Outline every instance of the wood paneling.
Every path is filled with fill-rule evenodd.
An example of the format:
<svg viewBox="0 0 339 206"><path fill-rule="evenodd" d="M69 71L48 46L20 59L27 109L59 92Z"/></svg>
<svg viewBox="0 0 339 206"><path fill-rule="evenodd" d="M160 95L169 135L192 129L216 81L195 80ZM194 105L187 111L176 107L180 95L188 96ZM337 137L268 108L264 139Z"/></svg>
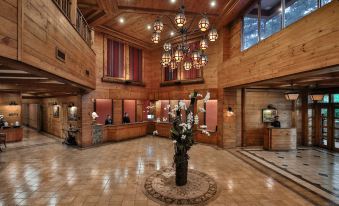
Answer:
<svg viewBox="0 0 339 206"><path fill-rule="evenodd" d="M291 127L291 119L292 105L291 101L286 100L283 92L279 92L273 91L269 92L265 91L247 91L245 95L246 100L244 114L245 120L244 131L244 142L246 146L263 145L264 128L271 125L268 123L262 123L262 109L266 108L270 104L274 106L278 111L279 119L282 128L287 128Z"/></svg>
<svg viewBox="0 0 339 206"><path fill-rule="evenodd" d="M15 142L22 141L23 137L23 128L6 128L8 129L0 130L0 133L5 133L6 135L6 140L7 144L9 142Z"/></svg>
<svg viewBox="0 0 339 206"><path fill-rule="evenodd" d="M22 120L21 101L21 95L18 93L6 93L0 92L0 114L3 114L5 119L9 124L9 125L13 124L17 121L19 121L21 125ZM10 102L16 102L17 105L10 105L9 106Z"/></svg>
<svg viewBox="0 0 339 206"><path fill-rule="evenodd" d="M147 135L147 127L148 123L146 122L142 122L144 123L137 123L120 125L116 125L104 126L104 130L106 130L107 131L103 133L107 135L108 136L104 137L104 142L108 142L113 141L113 142L126 140L138 137L142 137L146 135Z"/></svg>
<svg viewBox="0 0 339 206"><path fill-rule="evenodd" d="M218 82L221 88L236 86L297 73L314 70L339 64L339 26L336 21L339 17L339 1L333 1L333 2L321 8L279 32L264 40L258 44L243 52L239 50L241 43L241 19L237 20L231 29L230 53L230 57L222 65L219 69L219 77Z"/></svg>
<svg viewBox="0 0 339 206"><path fill-rule="evenodd" d="M264 135L264 149L269 150L293 150L297 149L297 135L296 128L265 128Z"/></svg>
<svg viewBox="0 0 339 206"><path fill-rule="evenodd" d="M1 1L0 2L0 11L1 9L0 16L0 56L2 56L13 59L17 59L18 34L18 8L17 1L13 0L12 1L8 0L3 0Z"/></svg>
<svg viewBox="0 0 339 206"><path fill-rule="evenodd" d="M24 1L23 8L23 17L22 42L23 46L22 57L22 61L26 63L64 78L90 88L95 88L95 54L89 47L77 32L66 17L62 13L52 1ZM56 58L56 49L59 48L67 55L64 63ZM85 74L88 69L89 75Z"/></svg>

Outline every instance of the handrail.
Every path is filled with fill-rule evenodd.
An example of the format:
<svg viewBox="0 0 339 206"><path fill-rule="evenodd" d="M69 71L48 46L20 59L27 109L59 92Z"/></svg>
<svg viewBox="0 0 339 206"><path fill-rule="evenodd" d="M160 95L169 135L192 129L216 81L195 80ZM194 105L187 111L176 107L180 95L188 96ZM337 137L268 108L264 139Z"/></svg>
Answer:
<svg viewBox="0 0 339 206"><path fill-rule="evenodd" d="M85 18L81 12L79 8L77 8L76 17L76 28L79 33L89 46L90 44L91 46L91 29Z"/></svg>
<svg viewBox="0 0 339 206"><path fill-rule="evenodd" d="M86 43L91 47L92 44L91 29L85 18L78 7L76 8L76 12L75 21L72 21L71 12L72 6L71 8L72 0L52 0L57 6L59 9L70 22L73 26L72 22L76 22L74 26L77 31Z"/></svg>

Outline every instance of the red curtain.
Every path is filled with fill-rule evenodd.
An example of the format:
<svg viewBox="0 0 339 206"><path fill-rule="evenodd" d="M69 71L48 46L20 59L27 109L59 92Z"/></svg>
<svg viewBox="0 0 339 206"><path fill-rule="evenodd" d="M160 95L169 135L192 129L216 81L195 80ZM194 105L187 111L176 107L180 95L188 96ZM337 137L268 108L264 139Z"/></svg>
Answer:
<svg viewBox="0 0 339 206"><path fill-rule="evenodd" d="M179 69L175 69L173 70L168 67L165 67L164 70L165 75L165 79L164 80L166 81L177 80L177 70Z"/></svg>
<svg viewBox="0 0 339 206"><path fill-rule="evenodd" d="M137 48L131 47L130 45L129 50L129 59L130 67L129 71L130 75L130 80L137 81L142 81L142 50Z"/></svg>
<svg viewBox="0 0 339 206"><path fill-rule="evenodd" d="M108 39L107 42L107 76L115 77L119 78L123 78L125 73L124 64L124 44L120 42Z"/></svg>

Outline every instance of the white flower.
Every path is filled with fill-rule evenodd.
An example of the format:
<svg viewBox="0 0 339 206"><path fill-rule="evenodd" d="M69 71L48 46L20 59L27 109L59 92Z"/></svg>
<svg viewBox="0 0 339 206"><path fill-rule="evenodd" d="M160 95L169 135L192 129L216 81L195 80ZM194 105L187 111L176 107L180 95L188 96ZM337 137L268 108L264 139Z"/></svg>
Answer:
<svg viewBox="0 0 339 206"><path fill-rule="evenodd" d="M192 124L193 122L193 114L191 111L187 116L187 123Z"/></svg>
<svg viewBox="0 0 339 206"><path fill-rule="evenodd" d="M199 123L199 119L198 115L195 115L194 122L195 125L198 125Z"/></svg>
<svg viewBox="0 0 339 206"><path fill-rule="evenodd" d="M191 124L188 124L187 127L188 130L192 129L191 128Z"/></svg>
<svg viewBox="0 0 339 206"><path fill-rule="evenodd" d="M207 92L205 97L204 100L205 103L209 101L208 100L210 99L210 92Z"/></svg>
<svg viewBox="0 0 339 206"><path fill-rule="evenodd" d="M186 139L186 135L182 135L181 138L181 139L185 140Z"/></svg>
<svg viewBox="0 0 339 206"><path fill-rule="evenodd" d="M203 112L203 113L207 111L204 109L205 108L199 107L199 108L199 112Z"/></svg>
<svg viewBox="0 0 339 206"><path fill-rule="evenodd" d="M174 139L173 144L176 144L178 142L175 140Z"/></svg>
<svg viewBox="0 0 339 206"><path fill-rule="evenodd" d="M205 135L210 136L210 133L206 130L205 130L200 131L204 134L207 134Z"/></svg>
<svg viewBox="0 0 339 206"><path fill-rule="evenodd" d="M203 97L203 95L199 93L198 92L197 97Z"/></svg>
<svg viewBox="0 0 339 206"><path fill-rule="evenodd" d="M187 108L185 102L180 100L179 103L179 105L180 109L187 110Z"/></svg>
<svg viewBox="0 0 339 206"><path fill-rule="evenodd" d="M175 118L176 115L175 112L169 112L168 114L173 118Z"/></svg>
<svg viewBox="0 0 339 206"><path fill-rule="evenodd" d="M206 129L208 127L205 125L200 125L201 130L202 129Z"/></svg>
<svg viewBox="0 0 339 206"><path fill-rule="evenodd" d="M165 117L163 117L163 122L166 122L167 120L167 118Z"/></svg>
<svg viewBox="0 0 339 206"><path fill-rule="evenodd" d="M153 130L153 135L158 135L158 131L156 129L154 132Z"/></svg>

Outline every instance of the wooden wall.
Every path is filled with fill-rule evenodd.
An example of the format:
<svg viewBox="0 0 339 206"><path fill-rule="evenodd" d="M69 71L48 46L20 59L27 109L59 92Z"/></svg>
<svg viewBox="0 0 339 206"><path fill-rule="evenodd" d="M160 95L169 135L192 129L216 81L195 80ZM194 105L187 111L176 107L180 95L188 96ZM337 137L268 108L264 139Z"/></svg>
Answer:
<svg viewBox="0 0 339 206"><path fill-rule="evenodd" d="M52 1L10 0L4 0L0 2L0 26L0 56L5 57L23 62L33 66L40 70L49 72L68 80L89 88L95 89L95 54L89 46L85 42L70 22L57 7ZM66 54L66 58L64 62L56 59L56 48L58 48ZM85 74L88 70L89 75Z"/></svg>
<svg viewBox="0 0 339 206"><path fill-rule="evenodd" d="M9 125L13 124L17 121L22 122L21 94L19 93L6 93L0 92L0 114L4 115L5 120L9 123ZM9 105L10 101L11 102L14 101L18 104L16 105Z"/></svg>
<svg viewBox="0 0 339 206"><path fill-rule="evenodd" d="M18 36L18 26L17 28L18 22L18 14L17 16L18 9L17 0L3 0L1 1L0 2L0 26L1 24L0 31L0 56L3 56L8 58L17 59Z"/></svg>
<svg viewBox="0 0 339 206"><path fill-rule="evenodd" d="M302 72L314 70L339 64L339 26L338 22L339 16L339 1L332 1L331 3L321 8L298 21L254 46L243 52L240 52L241 42L241 19L236 20L231 27L224 30L222 35L229 40L224 42L223 51L224 55L223 59L224 63L220 65L218 72L218 85L222 88L241 85Z"/></svg>
<svg viewBox="0 0 339 206"><path fill-rule="evenodd" d="M279 119L282 128L288 128L292 126L292 102L285 99L284 92L256 90L246 90L245 97L245 105L244 118L245 116L244 125L244 146L254 146L263 145L264 129L271 124L267 123L262 123L262 109L266 108L270 104L274 106L278 111Z"/></svg>
<svg viewBox="0 0 339 206"><path fill-rule="evenodd" d="M41 109L41 115L42 121L41 130L48 133L61 138L65 138L66 131L71 123L74 127L80 127L81 117L81 109L80 96L66 96L64 97L47 98L39 99L23 99L23 102L25 105L29 105L29 108L40 107ZM78 112L79 118L77 121L72 121L68 120L68 105L73 104L78 108ZM36 121L40 121L40 117L36 116L38 112L29 109L28 113L29 117L35 116ZM59 108L59 116L53 116L53 109L55 102ZM28 123L30 127L38 128L31 125L33 125L29 119Z"/></svg>

